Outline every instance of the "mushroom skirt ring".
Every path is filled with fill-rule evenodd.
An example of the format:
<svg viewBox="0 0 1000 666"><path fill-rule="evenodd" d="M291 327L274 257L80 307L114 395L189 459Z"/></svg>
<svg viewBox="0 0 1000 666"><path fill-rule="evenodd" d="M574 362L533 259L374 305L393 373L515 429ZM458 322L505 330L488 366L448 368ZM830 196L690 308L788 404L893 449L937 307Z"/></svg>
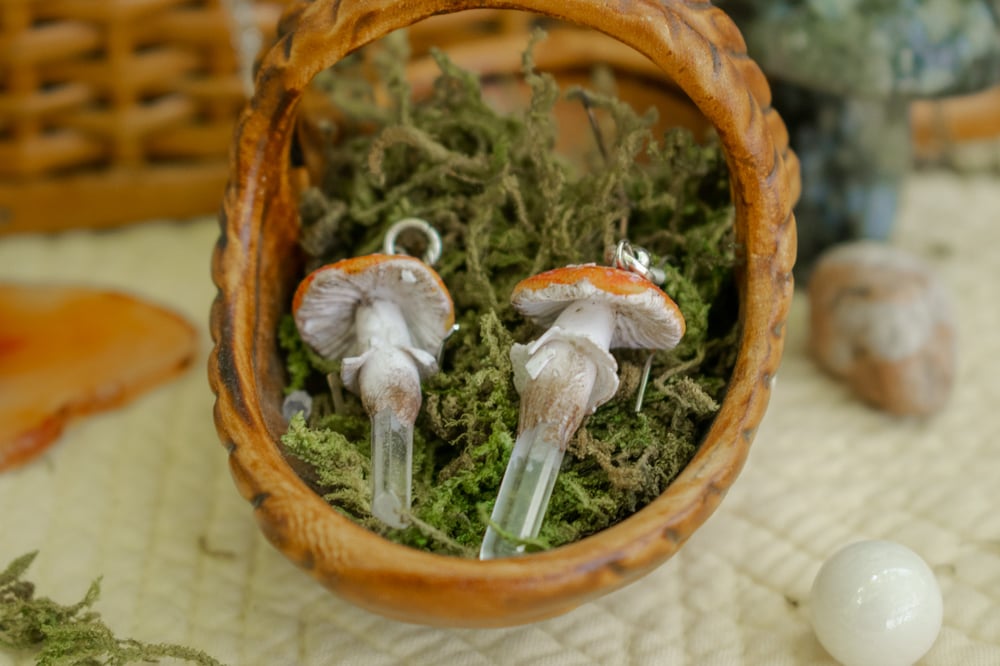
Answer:
<svg viewBox="0 0 1000 666"><path fill-rule="evenodd" d="M384 238L384 252L389 255L400 254L396 244L400 234L406 231L414 230L422 232L426 238L427 247L421 259L427 265L432 266L438 261L442 252L442 245L440 236L436 229L423 219L412 217L397 221L389 228Z"/></svg>

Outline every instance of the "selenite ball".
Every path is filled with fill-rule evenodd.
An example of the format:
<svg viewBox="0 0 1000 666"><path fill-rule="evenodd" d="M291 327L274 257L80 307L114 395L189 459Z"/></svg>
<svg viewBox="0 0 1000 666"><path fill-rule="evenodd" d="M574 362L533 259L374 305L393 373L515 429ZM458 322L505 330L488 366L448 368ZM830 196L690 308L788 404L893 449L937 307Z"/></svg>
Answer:
<svg viewBox="0 0 1000 666"><path fill-rule="evenodd" d="M886 541L863 541L845 547L828 559L819 570L811 589L811 612L813 627L819 641L831 656L846 666L909 666L922 657L932 646L942 626L943 602L937 581L929 566L913 551L899 544Z"/></svg>

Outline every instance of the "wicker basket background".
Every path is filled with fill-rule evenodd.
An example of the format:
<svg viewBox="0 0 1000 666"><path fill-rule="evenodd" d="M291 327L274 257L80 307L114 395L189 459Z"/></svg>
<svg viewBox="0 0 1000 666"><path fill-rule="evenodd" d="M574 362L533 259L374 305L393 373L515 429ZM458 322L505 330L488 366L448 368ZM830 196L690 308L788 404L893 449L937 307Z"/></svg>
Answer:
<svg viewBox="0 0 1000 666"><path fill-rule="evenodd" d="M156 217L182 217L217 211L227 174L227 153L234 119L245 98L234 39L235 25L223 0L3 0L0 4L0 233L114 225ZM253 19L268 44L286 0L256 0Z"/></svg>
<svg viewBox="0 0 1000 666"><path fill-rule="evenodd" d="M116 225L152 218L180 218L216 212L228 171L226 157L234 117L245 100L233 38L234 25L223 0L1 0L0 5L0 234ZM503 46L512 39L522 42L533 17L523 13L483 10L439 17L415 26L411 34L413 52L424 55L431 43L448 49L463 66L484 71L509 67L490 54L518 52ZM945 127L951 140L968 140L997 135L995 108L997 89L961 103L973 110L944 116L933 109L915 108L915 135L919 154L940 152L940 141L933 129ZM660 75L646 60L599 35L564 30L550 36L540 64L558 65L597 48L606 58L639 74ZM287 0L254 0L254 19L269 44ZM488 40L497 50L480 48ZM422 70L434 66L426 58Z"/></svg>

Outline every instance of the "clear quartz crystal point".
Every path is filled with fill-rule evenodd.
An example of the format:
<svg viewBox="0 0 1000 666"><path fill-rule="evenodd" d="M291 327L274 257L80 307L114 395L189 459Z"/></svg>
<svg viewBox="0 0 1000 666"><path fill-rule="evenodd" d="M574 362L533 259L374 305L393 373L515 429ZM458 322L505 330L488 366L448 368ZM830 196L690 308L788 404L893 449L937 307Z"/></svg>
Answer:
<svg viewBox="0 0 1000 666"><path fill-rule="evenodd" d="M312 406L312 397L306 391L300 390L296 390L285 397L282 406L282 413L285 420L290 421L299 412L303 413L303 418L308 419L311 414Z"/></svg>
<svg viewBox="0 0 1000 666"><path fill-rule="evenodd" d="M390 409L383 409L375 414L372 419L372 514L388 526L395 528L404 528L408 526L408 518L411 502L412 450L413 430L411 426L401 423Z"/></svg>
<svg viewBox="0 0 1000 666"><path fill-rule="evenodd" d="M557 478L567 443L560 438L560 426L550 423L541 423L522 432L516 442L502 482L491 518L491 524L487 529L480 551L480 560L522 555L526 547L504 538L503 533L521 539L531 539L537 537Z"/></svg>

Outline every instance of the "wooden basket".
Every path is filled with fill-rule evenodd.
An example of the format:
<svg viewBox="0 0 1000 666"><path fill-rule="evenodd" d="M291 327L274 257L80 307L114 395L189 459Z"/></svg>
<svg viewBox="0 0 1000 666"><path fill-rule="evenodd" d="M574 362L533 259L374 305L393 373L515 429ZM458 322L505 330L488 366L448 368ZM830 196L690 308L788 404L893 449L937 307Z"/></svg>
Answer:
<svg viewBox="0 0 1000 666"><path fill-rule="evenodd" d="M911 115L916 158L926 161L941 160L954 148L978 142L997 142L1000 137L1000 85L978 93L935 100L921 100L914 102L911 108Z"/></svg>
<svg viewBox="0 0 1000 666"><path fill-rule="evenodd" d="M0 233L114 225L156 217L184 217L217 211L226 179L226 156L236 114L246 100L234 38L235 26L225 0L4 0L0 5ZM256 0L253 17L268 43L286 0Z"/></svg>
<svg viewBox="0 0 1000 666"><path fill-rule="evenodd" d="M291 560L338 594L368 609L410 622L456 626L492 626L518 624L553 616L635 580L672 555L711 514L740 471L764 411L781 354L793 289L792 270L796 244L793 205L799 190L798 166L783 122L770 105L770 90L762 72L747 55L741 35L726 14L702 0L630 0L625 2L545 0L302 0L290 8L284 34L264 58L249 112L240 117L221 222L222 231L213 260L213 278L219 289L210 320L215 347L209 363L210 383L217 396L215 420L238 491L248 501L264 535ZM307 86L318 72L398 27L463 18L439 16L485 7L518 9L585 26L592 41L598 31L644 55L632 60L656 74L656 86L672 80L717 132L728 162L735 212L734 228L741 258L737 269L741 334L739 354L722 406L693 460L656 500L624 521L576 543L519 558L474 561L423 552L387 541L338 513L300 479L283 456L277 441L288 425L281 413L284 372L277 345L277 328L301 274L297 188L309 166L308 133L297 132L301 118L309 116ZM409 73L420 67L420 32ZM484 66L495 64L497 50L485 48ZM514 53L523 49L524 31ZM295 168L303 156L307 169Z"/></svg>

